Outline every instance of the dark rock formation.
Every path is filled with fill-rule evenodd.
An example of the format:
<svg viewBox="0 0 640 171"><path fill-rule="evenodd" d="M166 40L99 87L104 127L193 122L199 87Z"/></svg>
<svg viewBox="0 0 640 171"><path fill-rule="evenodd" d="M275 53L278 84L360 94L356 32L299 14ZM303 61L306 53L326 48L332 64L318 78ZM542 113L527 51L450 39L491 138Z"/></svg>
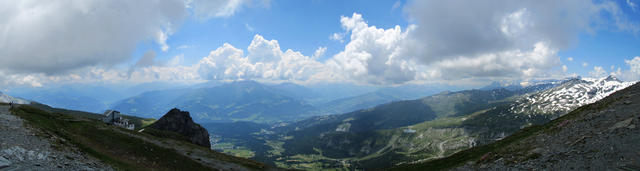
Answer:
<svg viewBox="0 0 640 171"><path fill-rule="evenodd" d="M197 145L198 145L210 148L209 134L206 129L194 122L190 116L189 112L185 111L181 111L175 107L167 113L149 127L157 130L173 132L183 136L187 140Z"/></svg>

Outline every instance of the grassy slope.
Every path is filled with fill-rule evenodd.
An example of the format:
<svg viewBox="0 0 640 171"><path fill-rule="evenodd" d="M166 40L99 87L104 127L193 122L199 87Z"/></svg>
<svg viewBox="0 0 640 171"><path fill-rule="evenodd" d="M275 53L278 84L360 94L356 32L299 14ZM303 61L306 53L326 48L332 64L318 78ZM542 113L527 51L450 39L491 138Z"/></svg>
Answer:
<svg viewBox="0 0 640 171"><path fill-rule="evenodd" d="M477 163L492 159L495 156L504 153L519 153L528 150L525 144L521 144L520 141L528 137L539 134L552 132L558 130L557 125L566 120L569 120L578 116L589 110L597 110L605 108L619 99L610 94L610 96L595 103L580 107L565 115L542 125L536 125L525 128L503 139L490 144L474 147L470 149L464 150L445 158L438 159L422 163L401 165L385 170L448 170L471 161ZM511 145L522 148L504 148ZM625 93L626 90L622 90L614 94Z"/></svg>
<svg viewBox="0 0 640 171"><path fill-rule="evenodd" d="M49 134L61 137L67 140L66 142L60 142L76 146L84 152L97 158L115 167L124 170L213 170L213 169L191 159L172 148L165 148L128 135L126 134L132 134L142 136L149 138L154 138L149 135L107 125L99 121L94 119L86 113L68 113L50 112L42 110L37 107L23 105L19 108L13 109L13 113L24 119L33 126L40 129ZM255 169L263 169L266 167L259 163L240 158L228 156L208 149L203 148L197 150L210 151L208 155L219 160L238 164ZM197 149L202 147L194 146L190 146L185 141L184 145ZM166 139L156 138L160 142Z"/></svg>

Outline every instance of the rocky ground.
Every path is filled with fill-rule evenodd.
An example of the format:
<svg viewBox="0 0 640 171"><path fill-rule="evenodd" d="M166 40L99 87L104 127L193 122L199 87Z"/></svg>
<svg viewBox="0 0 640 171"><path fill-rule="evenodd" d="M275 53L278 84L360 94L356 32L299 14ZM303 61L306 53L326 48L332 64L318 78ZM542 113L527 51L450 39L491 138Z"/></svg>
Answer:
<svg viewBox="0 0 640 171"><path fill-rule="evenodd" d="M65 144L65 140L30 127L20 118L10 113L8 105L0 105L0 170L94 170L113 170L111 167L94 158L82 153L77 149Z"/></svg>
<svg viewBox="0 0 640 171"><path fill-rule="evenodd" d="M575 115L556 123L553 128L526 138L518 143L512 144L497 151L485 155L478 161L472 162L453 170L635 170L640 170L640 149L639 145L640 139L640 85L635 85L610 96L599 102L585 108Z"/></svg>

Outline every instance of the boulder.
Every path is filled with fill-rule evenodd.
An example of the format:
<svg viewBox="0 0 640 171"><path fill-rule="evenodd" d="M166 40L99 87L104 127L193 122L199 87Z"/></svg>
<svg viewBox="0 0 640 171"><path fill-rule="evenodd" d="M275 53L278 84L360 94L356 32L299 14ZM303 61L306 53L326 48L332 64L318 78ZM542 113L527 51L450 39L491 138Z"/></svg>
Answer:
<svg viewBox="0 0 640 171"><path fill-rule="evenodd" d="M209 148L210 148L209 134L206 129L194 122L190 116L189 112L185 111L181 111L176 108L172 109L158 120L148 127L150 128L163 131L167 131L176 133L185 137L189 141L194 144Z"/></svg>

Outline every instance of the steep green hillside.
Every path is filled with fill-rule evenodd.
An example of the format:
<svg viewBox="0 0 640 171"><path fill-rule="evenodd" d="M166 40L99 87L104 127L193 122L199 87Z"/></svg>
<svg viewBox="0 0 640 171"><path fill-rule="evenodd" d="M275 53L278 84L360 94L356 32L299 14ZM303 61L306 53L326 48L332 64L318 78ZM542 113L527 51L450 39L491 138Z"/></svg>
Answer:
<svg viewBox="0 0 640 171"><path fill-rule="evenodd" d="M92 114L55 109L50 112L31 106L24 105L13 109L13 113L26 120L29 124L42 131L43 136L57 136L66 141L59 141L60 145L76 146L85 153L93 156L117 168L125 170L211 170L220 169L224 170L233 169L262 170L271 168L255 161L230 156L220 153L182 141L155 137L148 134L107 125L95 119L96 115Z"/></svg>
<svg viewBox="0 0 640 171"><path fill-rule="evenodd" d="M429 161L402 165L393 167L392 170L446 170L458 167L459 170L473 170L477 169L496 170L509 170L513 169L522 170L538 169L567 170L571 169L582 170L609 170L615 168L622 170L634 170L638 168L638 164L631 161L639 159L638 150L635 146L640 137L637 131L638 116L635 114L639 107L640 99L634 96L640 92L640 85L637 84L617 92L597 102L580 107L564 115L545 124L530 126L496 142L476 147L456 153L448 157Z"/></svg>

